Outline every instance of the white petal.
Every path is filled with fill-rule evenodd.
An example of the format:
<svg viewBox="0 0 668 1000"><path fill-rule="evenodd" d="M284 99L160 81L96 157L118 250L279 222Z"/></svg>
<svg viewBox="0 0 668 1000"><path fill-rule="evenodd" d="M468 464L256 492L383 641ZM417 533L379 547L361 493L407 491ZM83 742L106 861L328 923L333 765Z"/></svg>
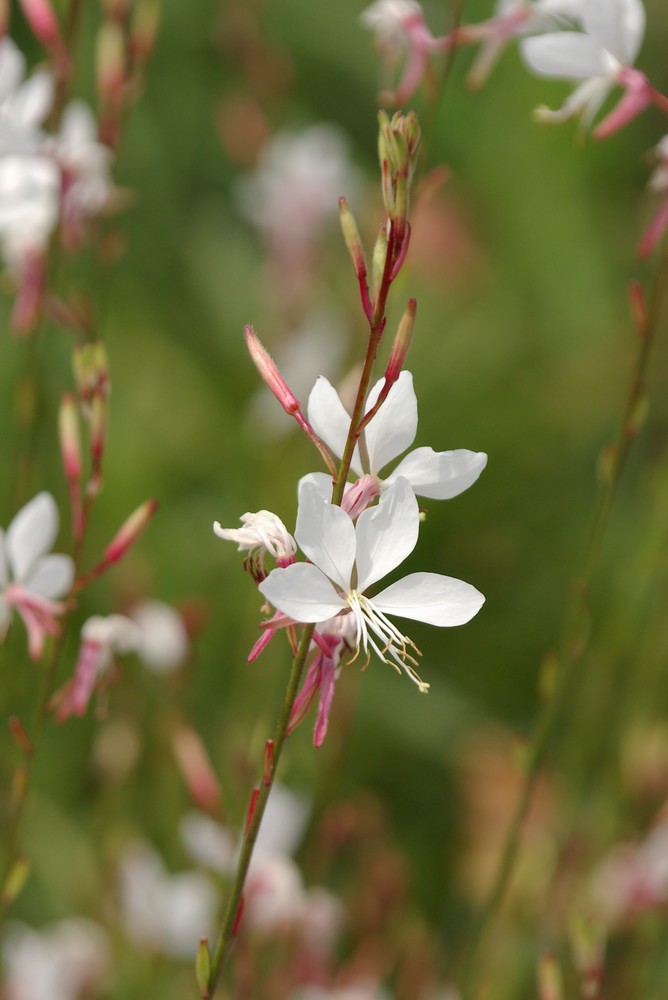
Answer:
<svg viewBox="0 0 668 1000"><path fill-rule="evenodd" d="M11 100L11 108L10 113L15 123L20 124L27 128L34 128L42 123L50 111L54 95L54 86L53 79L47 71L38 71L24 83Z"/></svg>
<svg viewBox="0 0 668 1000"><path fill-rule="evenodd" d="M339 613L346 605L325 575L315 565L304 563L296 563L287 567L273 570L266 579L259 584L259 590L275 608L296 621L304 623L314 623L325 621Z"/></svg>
<svg viewBox="0 0 668 1000"><path fill-rule="evenodd" d="M382 494L378 505L363 512L357 520L357 555L356 559L358 575L357 589L361 592L396 568L415 548L419 531L419 509L414 493L406 479L400 478Z"/></svg>
<svg viewBox="0 0 668 1000"><path fill-rule="evenodd" d="M588 0L583 6L582 18L585 31L609 52L626 65L633 65L644 36L646 16L642 0Z"/></svg>
<svg viewBox="0 0 668 1000"><path fill-rule="evenodd" d="M0 529L0 589L4 588L9 581L9 567L7 558L6 547L5 534L4 530Z"/></svg>
<svg viewBox="0 0 668 1000"><path fill-rule="evenodd" d="M2 102L16 90L20 84L25 72L25 58L13 41L6 36L0 42L0 102Z"/></svg>
<svg viewBox="0 0 668 1000"><path fill-rule="evenodd" d="M298 488L298 497L301 501L301 493L304 486L308 484L312 485L316 490L319 496L326 502L331 502L332 490L332 477L324 473L317 472L304 475L299 481Z"/></svg>
<svg viewBox="0 0 668 1000"><path fill-rule="evenodd" d="M366 444L369 456L370 472L375 475L380 472L385 465L408 448L414 441L418 424L417 403L411 372L403 371L393 386L378 413L371 421L365 431ZM379 380L370 392L366 407L366 413L370 410L380 395L384 380Z"/></svg>
<svg viewBox="0 0 668 1000"><path fill-rule="evenodd" d="M309 422L318 435L338 458L342 456L350 426L351 419L333 386L324 376L319 376L310 394L307 407L307 413ZM353 456L352 467L358 474L362 475L362 470L358 448L356 448Z"/></svg>
<svg viewBox="0 0 668 1000"><path fill-rule="evenodd" d="M53 497L48 492L41 492L23 507L16 515L8 527L6 538L6 549L9 563L15 581L22 582L38 558L50 550L56 537L59 521L59 514Z"/></svg>
<svg viewBox="0 0 668 1000"><path fill-rule="evenodd" d="M608 75L611 69L609 57L601 45L585 34L574 32L560 32L524 39L520 44L521 54L529 69L541 76L572 80L585 79L596 76Z"/></svg>
<svg viewBox="0 0 668 1000"><path fill-rule="evenodd" d="M441 627L461 625L469 621L479 610L486 598L472 586L460 580L437 574L421 572L410 575L391 585L373 598L373 605L384 613L412 619Z"/></svg>
<svg viewBox="0 0 668 1000"><path fill-rule="evenodd" d="M349 590L356 549L355 530L352 520L340 507L324 501L319 494L316 486L305 484L300 493L295 537L302 551L325 574L345 591Z"/></svg>
<svg viewBox="0 0 668 1000"><path fill-rule="evenodd" d="M487 455L463 449L438 453L428 446L414 450L407 455L387 479L386 483L393 483L398 476L406 478L417 495L433 499L449 499L468 489L477 479L487 464Z"/></svg>
<svg viewBox="0 0 668 1000"><path fill-rule="evenodd" d="M75 573L73 560L69 556L61 554L54 554L45 556L37 560L23 581L27 590L50 599L57 599L66 595L72 586Z"/></svg>

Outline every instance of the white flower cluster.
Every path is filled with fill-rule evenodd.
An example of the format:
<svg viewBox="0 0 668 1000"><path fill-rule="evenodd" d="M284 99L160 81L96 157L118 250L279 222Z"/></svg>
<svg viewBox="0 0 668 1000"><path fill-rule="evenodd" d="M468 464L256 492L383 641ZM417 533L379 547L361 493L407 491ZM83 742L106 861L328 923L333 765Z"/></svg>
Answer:
<svg viewBox="0 0 668 1000"><path fill-rule="evenodd" d="M53 109L55 93L54 80L47 70L38 70L26 78L26 59L9 37L0 40L0 252L5 262L18 276L19 282L27 281L56 227L61 224L64 243L75 246L80 242L83 224L103 208L111 193L110 150L97 141L97 126L92 111L83 101L74 100L64 108L56 134L46 132L46 123Z"/></svg>

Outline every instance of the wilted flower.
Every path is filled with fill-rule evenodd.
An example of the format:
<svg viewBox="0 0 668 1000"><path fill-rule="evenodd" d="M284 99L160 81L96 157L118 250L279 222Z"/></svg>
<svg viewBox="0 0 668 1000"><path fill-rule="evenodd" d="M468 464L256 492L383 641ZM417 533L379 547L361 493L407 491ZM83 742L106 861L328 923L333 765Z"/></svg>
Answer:
<svg viewBox="0 0 668 1000"><path fill-rule="evenodd" d="M476 481L487 463L487 455L462 449L438 453L425 446L411 452L383 479L379 473L412 444L416 436L418 423L417 402L411 373L404 370L392 387L382 407L369 423L364 431L370 474L376 478L382 490L403 477L408 481L416 494L433 499L449 499L464 491ZM350 425L350 419L336 391L322 375L316 382L308 401L308 419L315 431L337 456L342 456ZM326 499L331 495L331 480L323 474L312 474L301 481L314 483ZM365 412L371 409L379 396L385 380L379 380L369 394ZM356 447L351 467L360 477L364 472L360 452Z"/></svg>
<svg viewBox="0 0 668 1000"><path fill-rule="evenodd" d="M260 591L280 611L299 623L322 623L344 612L352 612L356 624L355 644L368 656L370 646L380 659L404 670L423 692L429 688L413 670L414 659L408 650L415 646L387 617L388 613L440 626L464 624L477 613L485 599L476 589L462 581L432 573L414 573L391 585L372 599L364 594L367 589L398 566L411 553L417 542L419 526L419 511L415 496L407 480L400 477L382 494L378 505L361 513L355 525L346 511L323 500L316 486L306 482L300 491L296 536L299 546L310 561L275 570L259 586Z"/></svg>
<svg viewBox="0 0 668 1000"><path fill-rule="evenodd" d="M559 110L537 108L536 117L544 122L560 122L579 115L584 126L589 127L609 93L617 85L623 87L626 93L616 107L594 131L595 138L604 138L625 125L653 101L654 93L645 76L632 67L641 45L645 29L645 11L641 0L584 0L581 16L584 32L559 32L526 39L521 44L522 55L529 68L538 75L581 82Z"/></svg>
<svg viewBox="0 0 668 1000"><path fill-rule="evenodd" d="M214 522L213 529L216 535L224 540L236 542L240 551L249 552L245 565L253 577L259 582L265 578L264 558L267 553L276 560L278 566L286 566L295 561L296 544L294 539L278 516L268 510L261 510L257 512L248 512L241 516L242 528L234 529L223 529L219 522Z"/></svg>
<svg viewBox="0 0 668 1000"><path fill-rule="evenodd" d="M101 928L92 921L82 918L71 918L49 926L38 932L22 924L11 924L3 940L2 950L6 973L7 1000L77 1000L90 995L107 971L109 960L109 946L105 935Z"/></svg>
<svg viewBox="0 0 668 1000"><path fill-rule="evenodd" d="M60 631L56 617L64 612L66 606L57 600L65 596L71 588L74 577L74 563L68 555L48 554L56 538L59 521L58 511L52 495L42 491L16 514L5 534L0 528L0 641L4 641L11 621L12 609L16 609L28 630L29 654L35 660L41 656L46 635L56 635Z"/></svg>

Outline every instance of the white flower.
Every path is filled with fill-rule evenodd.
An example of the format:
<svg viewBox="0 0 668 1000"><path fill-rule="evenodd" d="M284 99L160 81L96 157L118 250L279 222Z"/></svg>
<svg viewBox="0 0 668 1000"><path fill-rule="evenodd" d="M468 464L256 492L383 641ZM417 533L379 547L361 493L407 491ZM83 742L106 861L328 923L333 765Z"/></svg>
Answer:
<svg viewBox="0 0 668 1000"><path fill-rule="evenodd" d="M245 887L245 898L244 917L248 925L263 933L271 933L290 926L300 918L304 904L304 890L301 874L295 862L288 856L280 853L264 852L254 857L250 865Z"/></svg>
<svg viewBox="0 0 668 1000"><path fill-rule="evenodd" d="M47 71L38 71L25 81L25 57L10 38L4 37L0 42L0 155L33 153L39 149L43 138L40 128L51 108L54 92L53 78Z"/></svg>
<svg viewBox="0 0 668 1000"><path fill-rule="evenodd" d="M415 18L422 19L423 14L421 6L416 0L375 0L360 16L360 20L364 26L369 28L377 34L379 40L387 44L402 44L405 40L407 22Z"/></svg>
<svg viewBox="0 0 668 1000"><path fill-rule="evenodd" d="M2 945L6 973L7 1000L78 1000L84 994L89 995L105 973L109 963L109 947L103 931L93 922L82 918L71 918L50 926L38 932L18 923L10 925Z"/></svg>
<svg viewBox="0 0 668 1000"><path fill-rule="evenodd" d="M136 845L123 857L120 868L120 898L122 917L129 937L171 956L182 958L194 958L200 939L211 935L218 901L215 886L200 872L183 872L172 875L168 874L159 855L147 845Z"/></svg>
<svg viewBox="0 0 668 1000"><path fill-rule="evenodd" d="M190 811L183 816L179 825L180 836L183 844L193 861L219 874L228 874L233 871L236 856L235 839L232 833L203 812Z"/></svg>
<svg viewBox="0 0 668 1000"><path fill-rule="evenodd" d="M645 76L631 69L641 45L645 29L645 11L641 0L584 0L581 17L584 33L570 31L553 33L526 39L521 43L521 53L530 70L542 76L581 82L559 110L538 109L536 114L541 121L560 122L579 114L584 125L589 126L613 87L618 84L628 91L618 106L596 131L597 137L602 137L621 127L642 110L654 97Z"/></svg>
<svg viewBox="0 0 668 1000"><path fill-rule="evenodd" d="M374 31L379 45L386 50L390 61L394 61L395 53L405 50L406 56L404 69L400 80L391 98L393 104L404 104L418 87L428 68L429 55L447 49L450 45L449 37L435 38L425 22L421 5L413 0L377 0L359 16L362 24Z"/></svg>
<svg viewBox="0 0 668 1000"><path fill-rule="evenodd" d="M187 657L189 649L189 641L182 617L173 607L161 601L145 601L134 607L131 612L131 618L137 623L140 632L137 645L137 653L149 669L157 673L170 673L179 667Z"/></svg>
<svg viewBox="0 0 668 1000"><path fill-rule="evenodd" d="M380 472L414 442L418 426L417 403L411 372L403 371L391 389L382 407L369 423L364 431L370 474L377 478L382 489L403 477L408 481L416 494L433 499L449 499L464 491L476 481L487 463L487 455L462 449L438 453L427 447L418 448L408 454L390 474L381 479ZM319 377L308 400L308 419L315 431L337 456L342 456L350 424L350 418L335 390L325 377ZM302 481L316 483L324 496L331 495L331 480L323 474L313 474ZM368 395L366 413L375 405L385 380L379 380ZM358 447L353 455L352 468L359 476L363 475L363 466Z"/></svg>
<svg viewBox="0 0 668 1000"><path fill-rule="evenodd" d="M57 599L65 596L70 589L74 578L74 563L68 555L48 554L56 538L59 521L58 511L52 495L42 491L17 513L5 533L0 528L0 641L4 641L11 621L12 609L16 610L23 620L28 632L30 657L37 660L42 654L45 634L54 635L60 630L55 617L66 609Z"/></svg>
<svg viewBox="0 0 668 1000"><path fill-rule="evenodd" d="M416 662L407 650L414 644L395 627L386 614L392 614L443 627L464 624L476 614L485 599L475 588L459 580L432 573L414 573L391 585L371 599L364 594L367 589L397 567L414 549L419 531L419 511L413 490L406 479L398 478L381 496L378 506L362 511L355 525L346 511L323 500L315 485L307 483L301 488L295 536L301 549L310 561L274 570L259 586L260 591L282 613L300 623L321 623L343 612L351 611L356 621L356 644L369 656L369 647L387 664L387 653L424 692L428 689L410 665Z"/></svg>

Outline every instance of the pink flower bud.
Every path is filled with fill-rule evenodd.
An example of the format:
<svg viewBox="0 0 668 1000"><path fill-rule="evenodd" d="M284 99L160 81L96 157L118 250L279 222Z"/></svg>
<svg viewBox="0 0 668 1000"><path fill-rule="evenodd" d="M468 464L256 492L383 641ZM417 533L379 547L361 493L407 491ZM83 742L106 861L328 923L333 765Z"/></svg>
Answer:
<svg viewBox="0 0 668 1000"><path fill-rule="evenodd" d="M112 20L106 20L99 29L96 50L96 78L98 91L104 104L114 104L117 100L126 78L126 57L124 32L122 26Z"/></svg>
<svg viewBox="0 0 668 1000"><path fill-rule="evenodd" d="M137 508L123 524L106 549L103 561L106 567L119 561L134 544L146 528L158 509L158 502L152 499L144 502L141 506Z"/></svg>
<svg viewBox="0 0 668 1000"><path fill-rule="evenodd" d="M130 51L133 57L143 63L147 61L153 50L158 30L161 10L161 0L140 0L136 7L133 18L130 36Z"/></svg>
<svg viewBox="0 0 668 1000"><path fill-rule="evenodd" d="M255 364L262 378L286 412L293 415L301 409L299 401L294 395L283 378L277 366L258 338L252 326L248 325L245 329L245 336L248 349Z"/></svg>
<svg viewBox="0 0 668 1000"><path fill-rule="evenodd" d="M36 38L49 50L61 47L60 27L54 11L49 0L19 0L25 17Z"/></svg>
<svg viewBox="0 0 668 1000"><path fill-rule="evenodd" d="M385 374L386 383L393 384L399 377L404 365L414 330L417 304L415 299L409 299L407 306L399 325L395 338Z"/></svg>
<svg viewBox="0 0 668 1000"><path fill-rule="evenodd" d="M340 222L346 246L350 254L357 276L366 275L366 263L363 249L357 225L353 214L349 207L347 200L343 196L339 200Z"/></svg>
<svg viewBox="0 0 668 1000"><path fill-rule="evenodd" d="M252 791L246 818L245 835L247 835L250 829L252 823L256 808L259 795L259 788L255 787Z"/></svg>
<svg viewBox="0 0 668 1000"><path fill-rule="evenodd" d="M274 754L275 748L273 739L268 739L265 744L264 755L263 781L265 786L268 786L271 782L271 777L274 765Z"/></svg>
<svg viewBox="0 0 668 1000"><path fill-rule="evenodd" d="M70 482L79 480L82 470L78 410L74 396L66 393L62 398L59 414L59 430L60 444L64 470L66 477Z"/></svg>

